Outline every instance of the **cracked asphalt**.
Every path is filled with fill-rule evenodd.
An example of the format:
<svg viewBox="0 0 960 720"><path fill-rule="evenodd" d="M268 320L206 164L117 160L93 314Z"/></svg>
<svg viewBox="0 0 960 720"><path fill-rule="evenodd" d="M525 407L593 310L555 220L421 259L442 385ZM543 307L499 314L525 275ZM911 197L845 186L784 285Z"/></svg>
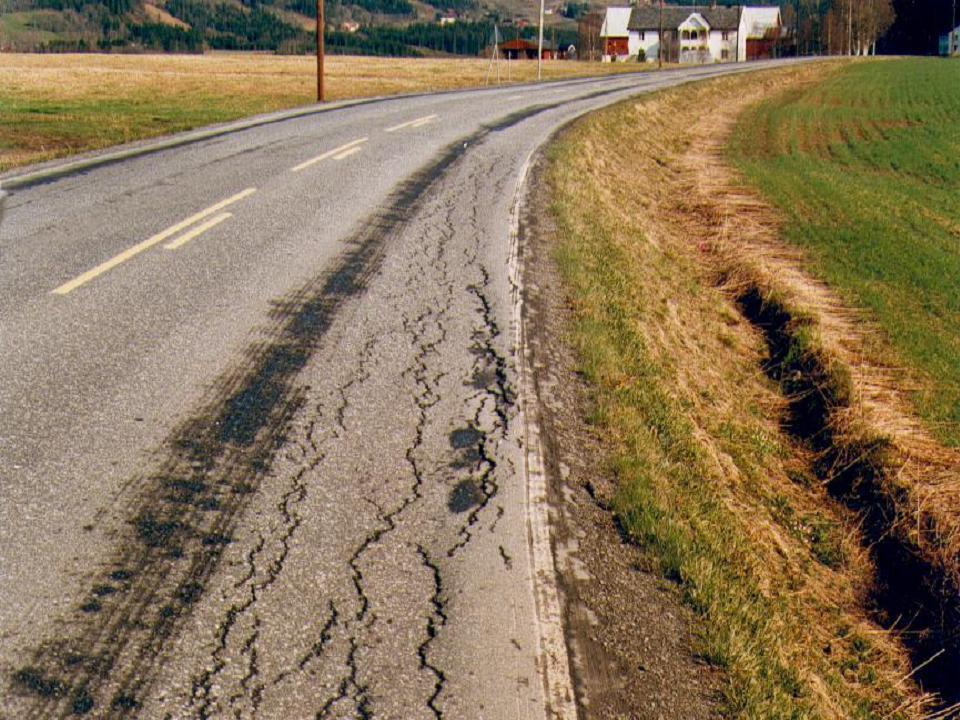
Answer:
<svg viewBox="0 0 960 720"><path fill-rule="evenodd" d="M518 287L509 267L518 242L510 221L527 160L560 125L590 110L637 93L746 68L716 67L386 100L275 123L105 166L11 192L0 236L0 717L287 718L526 718L573 717L545 685L544 617L536 587L554 581L534 573L516 337ZM186 220L242 194L202 232L169 249L158 243L190 228ZM105 270L62 294L52 292L109 261Z"/></svg>

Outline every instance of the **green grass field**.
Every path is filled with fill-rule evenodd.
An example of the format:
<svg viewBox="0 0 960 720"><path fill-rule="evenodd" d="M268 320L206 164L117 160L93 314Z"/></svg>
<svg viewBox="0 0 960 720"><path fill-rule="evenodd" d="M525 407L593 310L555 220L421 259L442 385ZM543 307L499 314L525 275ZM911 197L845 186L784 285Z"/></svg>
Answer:
<svg viewBox="0 0 960 720"><path fill-rule="evenodd" d="M911 369L924 386L917 394L918 409L945 442L960 445L960 62L930 58L865 62L850 65L825 82L767 100L741 118L731 146L731 157L746 175L786 216L785 239L803 248L809 255L813 272L839 290L852 304L867 309L889 338L891 358Z"/></svg>

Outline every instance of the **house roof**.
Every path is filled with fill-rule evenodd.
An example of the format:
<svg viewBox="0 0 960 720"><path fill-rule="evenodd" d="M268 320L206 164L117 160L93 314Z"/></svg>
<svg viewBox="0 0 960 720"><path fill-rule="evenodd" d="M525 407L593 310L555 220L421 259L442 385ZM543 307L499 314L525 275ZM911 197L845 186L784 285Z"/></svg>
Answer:
<svg viewBox="0 0 960 720"><path fill-rule="evenodd" d="M663 24L665 28L676 29L694 13L701 15L713 30L737 30L739 25L741 6L722 7L698 6L663 6ZM633 7L628 26L628 30L657 30L660 26L660 8L653 6Z"/></svg>
<svg viewBox="0 0 960 720"><path fill-rule="evenodd" d="M529 50L536 51L538 48L538 42L533 40L528 40L523 38L519 38L500 43L498 47L502 50ZM543 49L553 51L557 49L556 45L548 40L544 39L543 44Z"/></svg>
<svg viewBox="0 0 960 720"><path fill-rule="evenodd" d="M607 7L605 17L600 32L600 37L626 37L629 35L628 26L633 8L631 7Z"/></svg>
<svg viewBox="0 0 960 720"><path fill-rule="evenodd" d="M744 7L743 12L744 22L748 39L759 39L764 38L770 29L780 27L781 23L780 7L772 6L774 7Z"/></svg>
<svg viewBox="0 0 960 720"><path fill-rule="evenodd" d="M694 12L678 27L685 27L699 29L707 29L711 27L709 22L699 13Z"/></svg>

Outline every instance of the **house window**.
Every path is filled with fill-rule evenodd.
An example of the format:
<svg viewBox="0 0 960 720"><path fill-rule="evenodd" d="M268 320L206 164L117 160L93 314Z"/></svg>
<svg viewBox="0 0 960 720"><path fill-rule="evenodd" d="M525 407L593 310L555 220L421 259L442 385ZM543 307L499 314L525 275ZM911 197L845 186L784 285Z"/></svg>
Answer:
<svg viewBox="0 0 960 720"><path fill-rule="evenodd" d="M645 31L640 31L639 34L639 39L641 42L645 41Z"/></svg>
<svg viewBox="0 0 960 720"><path fill-rule="evenodd" d="M729 58L729 50L727 49L722 49L721 52L721 59L724 60L728 60Z"/></svg>
<svg viewBox="0 0 960 720"><path fill-rule="evenodd" d="M729 41L729 31L723 31L722 34L722 40L725 41Z"/></svg>

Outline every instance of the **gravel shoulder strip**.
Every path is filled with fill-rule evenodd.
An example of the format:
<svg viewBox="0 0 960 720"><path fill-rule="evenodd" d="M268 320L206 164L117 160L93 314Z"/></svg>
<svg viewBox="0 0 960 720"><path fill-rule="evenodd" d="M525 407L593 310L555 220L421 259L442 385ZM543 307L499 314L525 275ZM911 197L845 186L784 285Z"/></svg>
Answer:
<svg viewBox="0 0 960 720"><path fill-rule="evenodd" d="M542 156L535 166L521 226L527 349L533 374L545 464L553 510L555 551L566 619L566 631L580 718L681 718L704 720L719 717L716 700L720 683L719 673L695 657L691 641L691 613L683 607L674 586L646 570L641 550L623 537L608 502L614 492L612 476L604 468L605 444L585 422L590 410L589 390L578 375L575 354L565 339L571 322L570 310L552 254L556 236L550 220L548 189L541 180L545 163Z"/></svg>

